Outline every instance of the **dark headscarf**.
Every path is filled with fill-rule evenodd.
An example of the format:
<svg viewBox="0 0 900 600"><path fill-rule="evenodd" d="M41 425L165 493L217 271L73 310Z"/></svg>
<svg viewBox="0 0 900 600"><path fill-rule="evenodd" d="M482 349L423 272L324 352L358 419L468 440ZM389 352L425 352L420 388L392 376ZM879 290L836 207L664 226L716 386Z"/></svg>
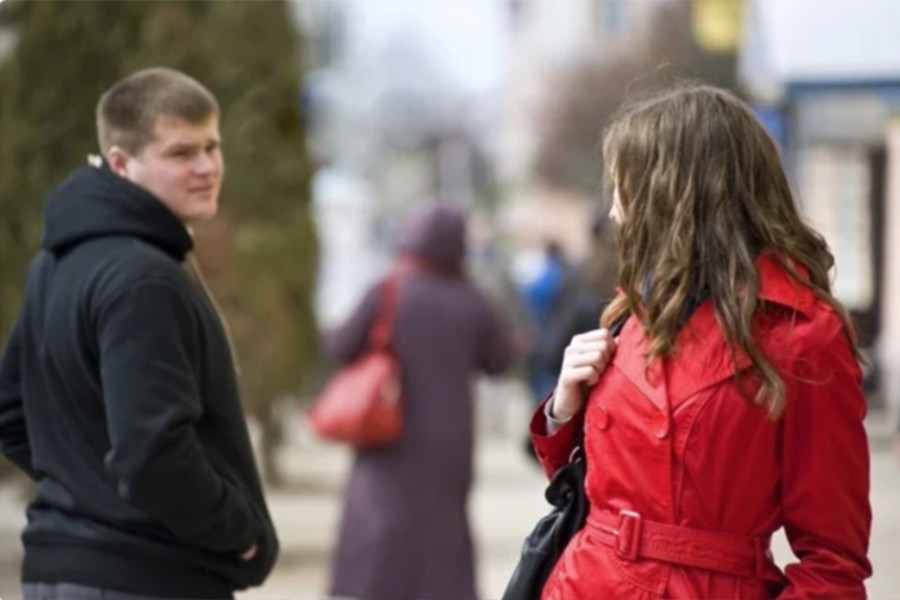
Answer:
<svg viewBox="0 0 900 600"><path fill-rule="evenodd" d="M466 227L464 210L459 206L444 202L432 203L416 211L406 225L399 239L398 248L399 255L420 261L438 269L457 273L461 271L466 252Z"/></svg>

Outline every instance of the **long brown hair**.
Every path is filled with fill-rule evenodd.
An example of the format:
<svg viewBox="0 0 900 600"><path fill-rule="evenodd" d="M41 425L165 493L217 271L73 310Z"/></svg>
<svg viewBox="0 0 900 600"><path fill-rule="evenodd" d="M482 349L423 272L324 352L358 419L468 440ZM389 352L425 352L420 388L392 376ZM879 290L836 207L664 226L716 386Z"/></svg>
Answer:
<svg viewBox="0 0 900 600"><path fill-rule="evenodd" d="M761 386L752 401L765 406L772 419L781 415L785 406L785 387L781 377L754 340L750 326L758 304L759 281L755 261L760 252L769 252L790 276L836 309L842 320L850 343L859 358L854 330L846 310L831 294L828 273L835 262L823 238L804 223L798 212L774 142L742 101L727 91L706 85L689 85L670 90L651 99L626 106L607 129L603 144L604 160L620 198L624 218L619 233L619 283L623 291L604 311L601 320L606 327L630 310L640 320L649 339L648 361L671 355L685 306L700 289L710 296L733 359L740 349L748 355Z"/></svg>

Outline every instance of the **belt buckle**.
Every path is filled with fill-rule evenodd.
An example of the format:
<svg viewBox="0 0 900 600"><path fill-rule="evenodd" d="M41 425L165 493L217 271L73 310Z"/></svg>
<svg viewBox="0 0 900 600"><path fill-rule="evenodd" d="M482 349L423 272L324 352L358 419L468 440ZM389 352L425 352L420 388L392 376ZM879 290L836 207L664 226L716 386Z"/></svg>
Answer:
<svg viewBox="0 0 900 600"><path fill-rule="evenodd" d="M619 510L619 518L618 531L615 550L618 557L624 560L632 562L638 558L639 553L642 529L642 518L640 514L632 510L624 509Z"/></svg>

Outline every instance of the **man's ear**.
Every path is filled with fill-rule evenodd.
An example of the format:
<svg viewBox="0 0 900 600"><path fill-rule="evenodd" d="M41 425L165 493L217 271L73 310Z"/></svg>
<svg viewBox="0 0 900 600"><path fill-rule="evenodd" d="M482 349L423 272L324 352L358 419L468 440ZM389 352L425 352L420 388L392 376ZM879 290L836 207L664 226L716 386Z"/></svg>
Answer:
<svg viewBox="0 0 900 600"><path fill-rule="evenodd" d="M110 169L120 176L127 178L128 176L128 164L132 157L121 147L114 145L107 151L106 159Z"/></svg>

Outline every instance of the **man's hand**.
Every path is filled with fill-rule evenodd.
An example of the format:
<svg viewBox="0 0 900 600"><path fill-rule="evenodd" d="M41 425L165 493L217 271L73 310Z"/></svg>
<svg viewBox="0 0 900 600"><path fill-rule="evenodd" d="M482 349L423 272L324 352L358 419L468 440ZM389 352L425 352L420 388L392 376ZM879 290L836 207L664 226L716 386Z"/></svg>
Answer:
<svg viewBox="0 0 900 600"><path fill-rule="evenodd" d="M257 553L258 549L258 546L255 542L252 546L241 554L240 555L241 560L245 561L249 561L253 559Z"/></svg>

